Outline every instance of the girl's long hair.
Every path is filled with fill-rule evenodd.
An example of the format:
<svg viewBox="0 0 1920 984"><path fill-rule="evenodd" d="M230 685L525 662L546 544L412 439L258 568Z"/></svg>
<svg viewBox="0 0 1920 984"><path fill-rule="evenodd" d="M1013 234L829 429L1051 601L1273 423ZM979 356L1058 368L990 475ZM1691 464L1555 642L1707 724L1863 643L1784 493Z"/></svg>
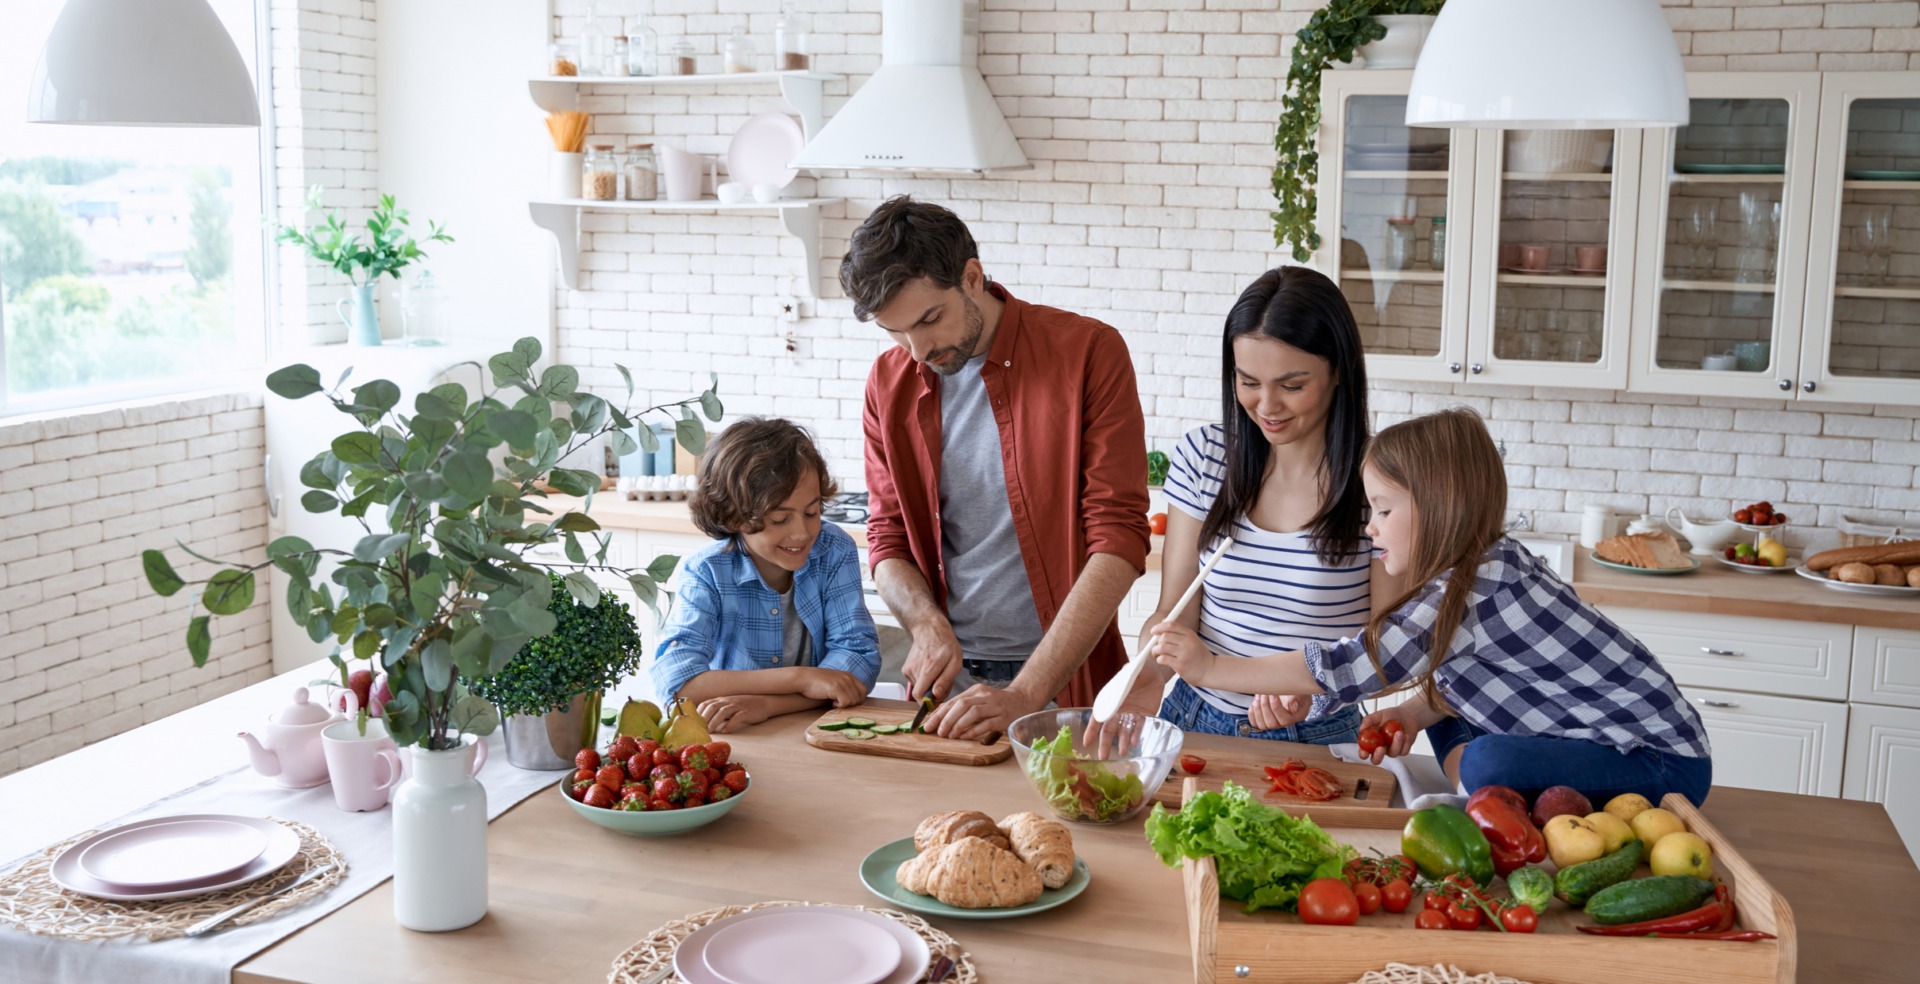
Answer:
<svg viewBox="0 0 1920 984"><path fill-rule="evenodd" d="M1408 493L1414 504L1415 524L1408 569L1410 588L1390 604L1377 610L1365 627L1363 640L1377 672L1379 636L1388 617L1422 592L1433 579L1446 575L1444 591L1432 630L1429 668L1419 678L1393 689L1418 688L1431 708L1442 708L1433 679L1465 614L1478 568L1489 549L1502 537L1508 486L1499 452L1482 419L1471 408L1455 407L1390 426L1374 436L1365 461L1377 474Z"/></svg>
<svg viewBox="0 0 1920 984"><path fill-rule="evenodd" d="M1369 426L1364 355L1352 311L1336 285L1325 276L1307 267L1287 266L1267 271L1242 292L1226 318L1222 346L1222 379L1225 472L1220 491L1203 522L1200 543L1210 545L1256 504L1272 448L1238 402L1234 341L1250 334L1276 340L1327 361L1335 383L1325 427L1325 456L1322 463L1326 491L1319 511L1308 524L1309 538L1322 561L1330 565L1350 558L1358 550L1365 522L1365 499L1360 470Z"/></svg>

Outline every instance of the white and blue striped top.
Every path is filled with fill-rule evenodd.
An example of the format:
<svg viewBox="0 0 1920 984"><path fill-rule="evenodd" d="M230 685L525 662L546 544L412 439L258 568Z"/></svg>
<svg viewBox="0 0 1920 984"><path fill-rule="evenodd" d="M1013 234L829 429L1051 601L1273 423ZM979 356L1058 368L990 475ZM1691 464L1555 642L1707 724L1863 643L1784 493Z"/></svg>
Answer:
<svg viewBox="0 0 1920 984"><path fill-rule="evenodd" d="M1278 533L1255 527L1242 515L1233 523L1234 551L1207 576L1201 600L1199 635L1214 652L1243 657L1258 657L1304 649L1309 642L1327 645L1361 633L1370 611L1369 576L1372 542L1362 535L1357 553L1329 567L1317 554L1306 531ZM1225 469L1224 427L1213 423L1187 432L1175 453L1165 485L1171 505L1203 522L1221 487ZM1228 714L1245 715L1252 701L1251 695L1198 687L1205 701ZM1203 565L1214 551L1203 547L1200 559Z"/></svg>

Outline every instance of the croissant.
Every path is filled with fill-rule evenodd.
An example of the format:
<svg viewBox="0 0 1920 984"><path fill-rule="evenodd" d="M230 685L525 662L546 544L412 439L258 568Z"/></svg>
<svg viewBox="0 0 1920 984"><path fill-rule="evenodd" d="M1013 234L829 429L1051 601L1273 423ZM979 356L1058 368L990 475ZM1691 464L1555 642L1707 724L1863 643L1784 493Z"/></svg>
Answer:
<svg viewBox="0 0 1920 984"><path fill-rule="evenodd" d="M923 853L932 848L938 848L970 836L978 837L1003 850L1012 850L1008 838L986 813L970 810L959 810L932 815L921 822L915 832L914 839L916 850Z"/></svg>
<svg viewBox="0 0 1920 984"><path fill-rule="evenodd" d="M1075 858L1071 834L1066 825L1058 821L1044 818L1032 812L1012 814L1001 821L1000 828L1005 831L1015 855L1039 874L1045 887L1051 889L1063 887L1072 875Z"/></svg>
<svg viewBox="0 0 1920 984"><path fill-rule="evenodd" d="M966 837L950 844L925 851L900 865L896 872L896 882L915 894L929 895L946 904L961 908L988 908L1024 905L1038 899L1043 890L1040 876L1011 852L997 847L978 837Z"/></svg>

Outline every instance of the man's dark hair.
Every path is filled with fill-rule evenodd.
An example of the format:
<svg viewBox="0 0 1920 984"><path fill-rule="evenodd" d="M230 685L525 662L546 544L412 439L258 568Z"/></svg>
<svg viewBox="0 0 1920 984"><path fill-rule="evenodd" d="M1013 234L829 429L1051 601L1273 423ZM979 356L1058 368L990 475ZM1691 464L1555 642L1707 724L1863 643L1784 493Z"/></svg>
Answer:
<svg viewBox="0 0 1920 984"><path fill-rule="evenodd" d="M947 208L902 195L884 201L853 233L839 271L843 291L854 301L854 314L862 322L872 320L876 311L886 306L904 285L924 277L940 290L960 286L967 261L979 258L977 246L964 221Z"/></svg>

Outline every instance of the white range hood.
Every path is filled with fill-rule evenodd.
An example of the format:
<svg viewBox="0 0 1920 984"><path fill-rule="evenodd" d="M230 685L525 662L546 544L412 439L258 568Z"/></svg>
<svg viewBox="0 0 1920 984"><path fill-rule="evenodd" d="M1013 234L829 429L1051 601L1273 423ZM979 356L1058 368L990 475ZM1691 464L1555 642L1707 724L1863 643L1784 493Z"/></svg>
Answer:
<svg viewBox="0 0 1920 984"><path fill-rule="evenodd" d="M981 172L1026 169L1031 167L977 69L979 0L882 0L882 66L812 140L791 166L808 169L947 171Z"/></svg>

